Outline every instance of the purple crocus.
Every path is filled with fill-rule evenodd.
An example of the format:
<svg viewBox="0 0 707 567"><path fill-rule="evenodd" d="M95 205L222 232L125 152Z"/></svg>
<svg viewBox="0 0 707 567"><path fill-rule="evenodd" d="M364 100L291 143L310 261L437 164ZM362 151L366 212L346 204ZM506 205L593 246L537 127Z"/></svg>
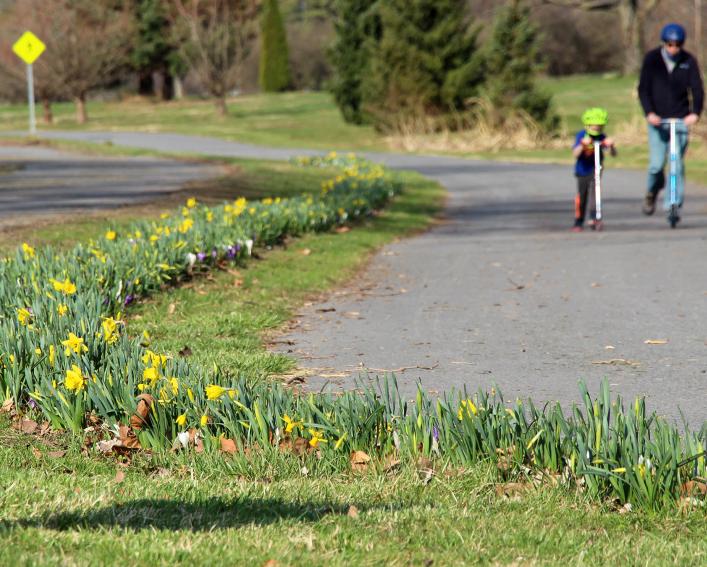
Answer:
<svg viewBox="0 0 707 567"><path fill-rule="evenodd" d="M203 252L199 252L196 254L198 262L203 262L206 257L206 254Z"/></svg>
<svg viewBox="0 0 707 567"><path fill-rule="evenodd" d="M212 259L216 259L218 255L217 247L216 249L215 246L212 250L211 255Z"/></svg>
<svg viewBox="0 0 707 567"><path fill-rule="evenodd" d="M28 406L32 409L35 409L37 406L37 404L35 400L31 398L30 398L28 402Z"/></svg>
<svg viewBox="0 0 707 567"><path fill-rule="evenodd" d="M134 301L135 297L133 296L135 295L129 294L125 297L124 304L124 306L127 306Z"/></svg>
<svg viewBox="0 0 707 567"><path fill-rule="evenodd" d="M238 250L236 247L231 245L227 247L226 254L228 259L231 260L235 257Z"/></svg>
<svg viewBox="0 0 707 567"><path fill-rule="evenodd" d="M437 427L438 426L433 426L433 437L437 442L439 439L439 431Z"/></svg>

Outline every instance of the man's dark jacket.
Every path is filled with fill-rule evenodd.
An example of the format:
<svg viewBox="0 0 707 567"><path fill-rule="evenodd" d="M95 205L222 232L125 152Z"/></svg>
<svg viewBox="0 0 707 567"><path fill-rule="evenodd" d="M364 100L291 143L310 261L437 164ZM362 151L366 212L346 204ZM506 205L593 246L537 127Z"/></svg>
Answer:
<svg viewBox="0 0 707 567"><path fill-rule="evenodd" d="M703 108L704 94L702 79L697 61L689 52L681 51L672 72L668 72L660 47L647 52L643 62L638 90L640 100L645 114L652 112L663 118L682 118L691 113L700 114Z"/></svg>

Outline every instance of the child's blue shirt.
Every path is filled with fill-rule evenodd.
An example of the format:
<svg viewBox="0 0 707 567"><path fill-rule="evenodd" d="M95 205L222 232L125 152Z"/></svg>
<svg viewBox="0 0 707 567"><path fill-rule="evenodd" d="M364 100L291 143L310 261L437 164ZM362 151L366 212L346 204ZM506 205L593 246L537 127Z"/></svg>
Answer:
<svg viewBox="0 0 707 567"><path fill-rule="evenodd" d="M575 166L575 175L579 177L586 176L594 174L594 152L593 148L588 151L583 151L577 159ZM573 149L580 145L583 138L587 135L587 131L583 129L577 133L573 147ZM592 137L595 142L602 142L607 136L603 133L598 136ZM600 148L600 155L601 163L603 163L604 155L603 148Z"/></svg>

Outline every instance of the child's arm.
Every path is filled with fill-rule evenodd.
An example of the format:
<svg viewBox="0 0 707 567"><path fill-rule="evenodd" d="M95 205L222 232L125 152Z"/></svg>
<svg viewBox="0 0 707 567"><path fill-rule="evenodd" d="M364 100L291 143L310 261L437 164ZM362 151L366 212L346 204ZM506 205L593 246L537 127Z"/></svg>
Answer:
<svg viewBox="0 0 707 567"><path fill-rule="evenodd" d="M590 136L586 135L573 147L573 157L578 158L586 149L592 145L592 140Z"/></svg>
<svg viewBox="0 0 707 567"><path fill-rule="evenodd" d="M614 140L608 137L603 140L602 145L610 150L610 153L612 157L616 157L617 153L616 146Z"/></svg>

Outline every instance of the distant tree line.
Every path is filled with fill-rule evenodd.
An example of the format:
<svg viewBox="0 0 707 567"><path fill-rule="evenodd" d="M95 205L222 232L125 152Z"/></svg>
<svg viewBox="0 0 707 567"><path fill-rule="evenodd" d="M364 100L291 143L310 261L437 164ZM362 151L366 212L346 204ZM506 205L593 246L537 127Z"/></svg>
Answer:
<svg viewBox="0 0 707 567"><path fill-rule="evenodd" d="M415 130L417 125L439 129L464 127L467 122L459 117L478 106L480 100L484 101L485 118L499 127L508 117L522 113L550 131L557 125L557 119L552 109L550 96L539 91L535 85L538 38L537 28L530 20L530 8L521 0L511 0L498 12L490 35L481 47L478 42L480 27L475 23L465 0L337 0L337 39L332 49L332 61L336 70L332 86L333 93L345 119L353 123L370 122L382 131Z"/></svg>

